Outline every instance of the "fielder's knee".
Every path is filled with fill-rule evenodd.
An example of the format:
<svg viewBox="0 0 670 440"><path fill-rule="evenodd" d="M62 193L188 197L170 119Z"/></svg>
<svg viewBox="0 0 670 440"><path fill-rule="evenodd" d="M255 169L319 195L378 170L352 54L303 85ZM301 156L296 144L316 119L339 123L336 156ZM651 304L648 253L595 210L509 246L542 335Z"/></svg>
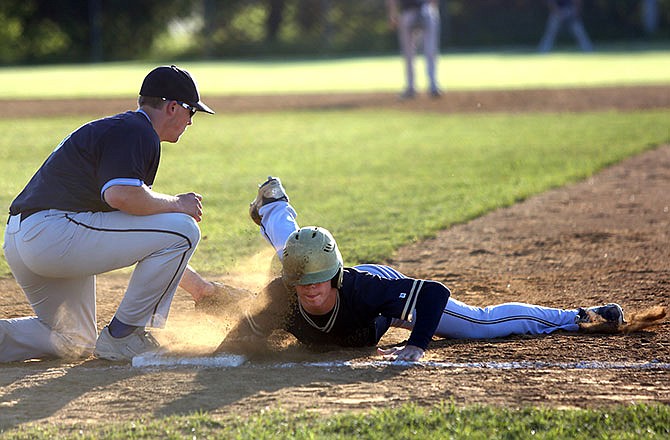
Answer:
<svg viewBox="0 0 670 440"><path fill-rule="evenodd" d="M198 224L194 218L186 214L179 213L174 215L171 221L171 229L186 239L189 243L190 247L194 249L201 239L201 233Z"/></svg>
<svg viewBox="0 0 670 440"><path fill-rule="evenodd" d="M93 353L97 338L95 334L91 335L89 332L81 333L61 333L54 331L49 335L54 348L54 353L57 357L65 359L76 359L90 357Z"/></svg>

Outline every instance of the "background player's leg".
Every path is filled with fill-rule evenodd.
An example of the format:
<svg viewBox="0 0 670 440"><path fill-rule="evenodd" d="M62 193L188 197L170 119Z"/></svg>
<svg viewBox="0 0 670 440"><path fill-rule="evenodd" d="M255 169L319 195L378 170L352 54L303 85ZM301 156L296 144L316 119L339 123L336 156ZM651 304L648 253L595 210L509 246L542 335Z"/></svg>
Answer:
<svg viewBox="0 0 670 440"><path fill-rule="evenodd" d="M582 51L586 52L590 52L594 49L591 42L581 20L574 16L570 23L570 28Z"/></svg>
<svg viewBox="0 0 670 440"><path fill-rule="evenodd" d="M560 28L561 23L563 19L562 18L559 12L553 12L549 15L548 19L545 32L539 44L538 51L544 53L549 52L553 48L554 42Z"/></svg>
<svg viewBox="0 0 670 440"><path fill-rule="evenodd" d="M429 91L432 96L437 97L440 93L436 75L437 67L437 61L439 54L440 22L439 10L435 5L429 3L422 6L422 13L424 16L424 32L423 30L424 41L423 45L426 64L426 71L429 83Z"/></svg>
<svg viewBox="0 0 670 440"><path fill-rule="evenodd" d="M401 96L405 98L410 98L414 96L415 91L414 66L415 46L413 36L413 29L417 14L415 10L401 12L398 25L398 33L399 43L403 60L405 72L405 90Z"/></svg>

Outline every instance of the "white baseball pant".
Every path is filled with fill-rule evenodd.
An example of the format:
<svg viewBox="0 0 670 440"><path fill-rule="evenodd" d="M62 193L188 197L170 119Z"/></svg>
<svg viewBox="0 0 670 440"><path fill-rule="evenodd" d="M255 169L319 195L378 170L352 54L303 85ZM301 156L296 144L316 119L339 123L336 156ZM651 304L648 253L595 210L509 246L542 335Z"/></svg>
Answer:
<svg viewBox="0 0 670 440"><path fill-rule="evenodd" d="M31 317L0 320L0 360L5 362L46 357L74 357L87 356L93 351L97 337L96 314L96 275L117 269L136 265L115 316L124 323L135 326L163 327L167 319L172 299L187 265L200 239L200 230L195 220L186 214L170 213L145 216L136 216L118 212L84 212L78 213L55 210L37 212L21 222L19 215L10 217L5 233L4 251L8 264L36 314Z"/></svg>
<svg viewBox="0 0 670 440"><path fill-rule="evenodd" d="M428 78L430 90L438 90L436 74L436 68L440 37L440 17L438 7L431 2L427 2L419 9L413 8L401 12L398 25L398 38L404 61L406 85L406 90L415 91L414 61L416 50L415 36L419 35L423 36L423 50L426 66L426 73Z"/></svg>

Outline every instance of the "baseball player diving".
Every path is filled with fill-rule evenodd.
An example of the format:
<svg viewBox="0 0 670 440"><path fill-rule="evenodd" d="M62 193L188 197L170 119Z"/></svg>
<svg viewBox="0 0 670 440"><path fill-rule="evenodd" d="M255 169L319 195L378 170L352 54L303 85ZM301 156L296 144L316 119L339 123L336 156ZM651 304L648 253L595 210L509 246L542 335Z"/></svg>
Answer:
<svg viewBox="0 0 670 440"><path fill-rule="evenodd" d="M222 352L235 351L238 343L248 344L266 337L275 329L285 329L305 345L375 346L391 325L411 330L406 345L379 352L392 359L414 361L421 359L433 336L448 338L493 338L519 334L546 334L561 330L573 332L597 327L598 331L619 332L625 322L622 307L614 303L590 308L559 309L521 303L510 303L482 308L470 306L453 298L448 288L437 281L409 278L389 266L372 264L345 267L337 243L329 231L319 227L299 227L296 220L297 215L279 178L270 177L259 187L257 196L250 206L250 216L260 227L262 235L274 248L282 264L281 277L271 282L261 294L269 298L269 304L257 313L247 315L228 335L216 350ZM664 310L652 319L665 317Z"/></svg>
<svg viewBox="0 0 670 440"><path fill-rule="evenodd" d="M161 327L165 324L173 296L200 238L199 222L202 215L202 197L194 191L170 196L151 190L160 162L161 142L177 143L197 112L214 113L200 98L196 83L187 71L173 65L157 67L146 75L140 89L137 109L84 124L66 137L54 150L11 204L5 233L4 252L12 272L34 311L35 316L0 320L0 362L18 361L36 358L77 358L91 355L110 360L128 360L140 353L156 349L158 344L145 327ZM122 300L111 322L98 334L96 323L96 274L136 265Z"/></svg>

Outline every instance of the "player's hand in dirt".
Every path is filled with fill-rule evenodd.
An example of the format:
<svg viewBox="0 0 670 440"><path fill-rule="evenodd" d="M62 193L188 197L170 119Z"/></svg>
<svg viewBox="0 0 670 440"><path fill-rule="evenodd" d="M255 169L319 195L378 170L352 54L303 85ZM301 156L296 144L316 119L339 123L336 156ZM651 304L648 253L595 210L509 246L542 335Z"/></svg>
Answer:
<svg viewBox="0 0 670 440"><path fill-rule="evenodd" d="M403 361L412 361L410 362L418 361L422 358L424 354L424 350L416 346L410 345L395 347L388 349L384 349L378 348L378 353L388 360Z"/></svg>
<svg viewBox="0 0 670 440"><path fill-rule="evenodd" d="M239 321L227 335L213 353L233 353L251 355L262 352L267 351L267 340L270 335L272 329L266 329L260 326L248 312L242 312L243 317Z"/></svg>
<svg viewBox="0 0 670 440"><path fill-rule="evenodd" d="M245 355L250 356L267 351L267 338L252 334L243 334L237 331L234 331L226 337L214 351L213 354L226 353L242 354Z"/></svg>

